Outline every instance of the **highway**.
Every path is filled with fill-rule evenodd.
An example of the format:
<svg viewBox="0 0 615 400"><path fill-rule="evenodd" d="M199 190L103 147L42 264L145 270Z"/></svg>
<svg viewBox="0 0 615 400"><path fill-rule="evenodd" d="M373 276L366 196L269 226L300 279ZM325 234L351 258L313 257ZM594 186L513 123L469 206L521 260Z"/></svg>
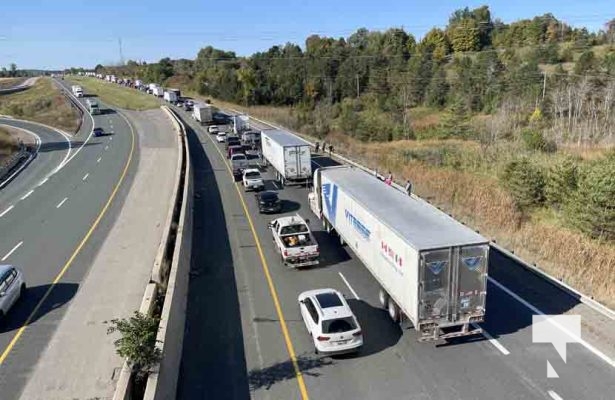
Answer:
<svg viewBox="0 0 615 400"><path fill-rule="evenodd" d="M134 172L136 140L128 121L115 111L108 109L101 115L90 116L86 113L80 130L75 137L69 137L37 125L8 120L1 121L10 125L24 127L40 136L42 145L35 160L8 185L0 191L0 259L2 263L12 263L23 270L28 286L27 294L0 323L0 391L2 399L17 398L39 356L45 347L88 271L92 259L121 207L122 200ZM101 137L91 135L92 123L97 127L102 127L107 134ZM61 82L65 87L69 88L68 82Z"/></svg>
<svg viewBox="0 0 615 400"><path fill-rule="evenodd" d="M178 111L190 128L191 154L195 169L194 247L183 354L177 398L258 399L555 399L611 399L615 372L613 366L580 343L568 344L567 362L562 361L552 344L532 344L531 324L535 306L548 315L563 313L578 307L578 302L530 274L497 253L492 254L485 329L486 335L435 344L419 343L413 330L393 324L378 304L378 284L353 253L340 246L339 240L323 231L307 204L307 189L302 187L276 187L271 171L265 173L267 188L279 190L286 214L298 212L309 219L321 251L321 265L307 270L290 270L282 266L266 225L273 217L258 214L253 194L244 194L232 180L221 146L183 111ZM358 356L325 357L316 355L299 313L296 296L304 290L331 287L345 294L362 327L366 344ZM314 167L337 164L323 155L313 157ZM560 377L547 379L547 360Z"/></svg>

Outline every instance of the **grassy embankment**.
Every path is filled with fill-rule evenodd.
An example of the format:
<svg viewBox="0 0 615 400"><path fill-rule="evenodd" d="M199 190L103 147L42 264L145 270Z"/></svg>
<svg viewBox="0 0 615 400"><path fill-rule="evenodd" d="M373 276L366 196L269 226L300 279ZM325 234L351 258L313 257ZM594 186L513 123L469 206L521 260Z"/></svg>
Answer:
<svg viewBox="0 0 615 400"><path fill-rule="evenodd" d="M96 94L103 102L112 106L124 109L141 111L142 110L160 108L160 101L154 97L143 92L121 86L91 77L70 76L68 80L82 86L86 94Z"/></svg>
<svg viewBox="0 0 615 400"><path fill-rule="evenodd" d="M3 159L9 156L18 149L16 141L5 128L0 127L0 164L2 163Z"/></svg>
<svg viewBox="0 0 615 400"><path fill-rule="evenodd" d="M0 78L0 89L5 89L13 87L18 85L25 81L28 78L24 78L18 77L20 78Z"/></svg>
<svg viewBox="0 0 615 400"><path fill-rule="evenodd" d="M0 95L0 115L8 115L16 118L35 121L45 124L70 132L74 132L79 125L80 115L49 78L40 78L34 86L29 89L16 93L4 95Z"/></svg>
<svg viewBox="0 0 615 400"><path fill-rule="evenodd" d="M458 140L404 140L385 143L366 143L355 140L337 130L326 138L327 142L333 142L336 150L383 172L391 171L400 183L408 177L412 180L417 194L448 211L456 218L479 230L487 237L510 249L528 261L537 263L540 268L611 307L615 306L615 245L591 239L576 231L568 228L560 219L557 213L541 209L527 215L519 212L512 197L498 182L498 176L507 162L522 154L545 166L551 165L567 154L579 157L581 163L603 156L604 148L585 149L564 148L553 154L530 152L518 144L503 141L485 149L478 142ZM297 125L296 117L290 108L263 106L248 107L217 101L214 103L222 108L232 108L244 111L251 115L289 127ZM424 109L412 110L414 128L437 124L442 116L438 113L429 113Z"/></svg>

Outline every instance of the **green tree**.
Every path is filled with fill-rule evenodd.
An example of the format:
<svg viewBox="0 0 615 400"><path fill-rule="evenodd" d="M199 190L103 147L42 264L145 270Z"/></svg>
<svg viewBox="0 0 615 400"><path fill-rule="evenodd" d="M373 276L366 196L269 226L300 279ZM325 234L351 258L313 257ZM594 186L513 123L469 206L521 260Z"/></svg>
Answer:
<svg viewBox="0 0 615 400"><path fill-rule="evenodd" d="M548 204L552 206L558 207L567 202L571 197L577 188L579 171L577 162L571 157L565 157L565 158L552 165L547 172L545 190L545 198Z"/></svg>
<svg viewBox="0 0 615 400"><path fill-rule="evenodd" d="M615 239L615 184L615 156L611 155L610 157L591 163L581 171L578 182L578 188L567 205L566 212L571 225L594 238L611 240Z"/></svg>
<svg viewBox="0 0 615 400"><path fill-rule="evenodd" d="M464 19L450 28L448 35L454 52L470 52L479 50L480 46L480 36L479 27L476 21L472 19Z"/></svg>
<svg viewBox="0 0 615 400"><path fill-rule="evenodd" d="M591 50L585 50L581 55L575 65L574 72L575 74L580 75L592 73L595 69L597 64L594 52Z"/></svg>
<svg viewBox="0 0 615 400"><path fill-rule="evenodd" d="M133 370L138 376L142 377L148 373L151 367L158 363L161 357L161 353L160 349L156 347L159 319L145 315L137 311L132 317L125 319L114 319L110 321L111 325L107 330L108 335L119 331L121 337L114 341L117 354L126 359L131 365Z"/></svg>
<svg viewBox="0 0 615 400"><path fill-rule="evenodd" d="M9 69L9 76L12 77L16 77L17 75L17 67L15 63L11 63Z"/></svg>
<svg viewBox="0 0 615 400"><path fill-rule="evenodd" d="M254 90L256 86L256 79L254 71L248 67L241 67L237 72L237 77L240 84L241 84L242 98L245 105L249 104L252 98Z"/></svg>
<svg viewBox="0 0 615 400"><path fill-rule="evenodd" d="M444 67L438 67L431 80L427 89L426 94L426 103L430 106L437 107L441 107L445 106L449 90L449 85L446 78L446 71Z"/></svg>
<svg viewBox="0 0 615 400"><path fill-rule="evenodd" d="M501 177L501 181L503 185L509 192L513 198L517 206L522 211L526 211L531 207L541 205L544 201L544 195L545 179L543 171L526 158L514 160L509 162L505 167Z"/></svg>

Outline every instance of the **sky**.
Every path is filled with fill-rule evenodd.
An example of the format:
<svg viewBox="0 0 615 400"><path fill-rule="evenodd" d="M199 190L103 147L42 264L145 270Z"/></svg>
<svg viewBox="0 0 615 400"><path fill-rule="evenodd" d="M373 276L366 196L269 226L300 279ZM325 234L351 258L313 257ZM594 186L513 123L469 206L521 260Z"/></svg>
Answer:
<svg viewBox="0 0 615 400"><path fill-rule="evenodd" d="M584 26L591 30L601 29L605 22L615 17L615 0L493 0L489 1L393 0L281 0L275 1L235 0L231 2L204 0L163 1L159 0L62 0L58 1L40 0L15 1L1 0L0 11L0 68L14 62L20 68L45 69L61 69L73 66L91 68L100 63L104 65L118 63L120 59L120 39L124 59L156 61L164 57L193 59L200 48L210 45L242 55L249 55L289 41L303 46L306 37L312 34L345 38L362 26L371 30L383 30L393 27L402 27L420 39L431 27L444 27L451 13L466 6L473 8L483 5L489 5L493 18L499 18L508 23L523 18L531 18L548 12L574 26Z"/></svg>

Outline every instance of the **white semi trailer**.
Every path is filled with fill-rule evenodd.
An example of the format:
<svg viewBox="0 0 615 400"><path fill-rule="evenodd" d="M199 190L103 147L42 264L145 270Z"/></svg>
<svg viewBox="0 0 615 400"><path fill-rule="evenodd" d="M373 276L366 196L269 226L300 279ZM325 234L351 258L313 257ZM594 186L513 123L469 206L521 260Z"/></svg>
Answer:
<svg viewBox="0 0 615 400"><path fill-rule="evenodd" d="M194 104L193 111L192 115L194 119L202 124L208 124L213 122L213 106L206 104Z"/></svg>
<svg viewBox="0 0 615 400"><path fill-rule="evenodd" d="M337 166L316 169L313 190L309 195L310 208L321 219L326 230L337 233L342 244L346 244L358 257L380 285L380 302L395 322L407 318L418 332L420 341L432 341L454 337L478 334L483 331L474 324L483 321L485 313L489 245L485 238L419 198L408 195L384 183L370 174L351 166Z"/></svg>
<svg viewBox="0 0 615 400"><path fill-rule="evenodd" d="M275 129L261 131L261 135L262 157L276 170L276 177L283 186L289 183L304 183L312 176L311 157L311 146L308 142L289 132Z"/></svg>

